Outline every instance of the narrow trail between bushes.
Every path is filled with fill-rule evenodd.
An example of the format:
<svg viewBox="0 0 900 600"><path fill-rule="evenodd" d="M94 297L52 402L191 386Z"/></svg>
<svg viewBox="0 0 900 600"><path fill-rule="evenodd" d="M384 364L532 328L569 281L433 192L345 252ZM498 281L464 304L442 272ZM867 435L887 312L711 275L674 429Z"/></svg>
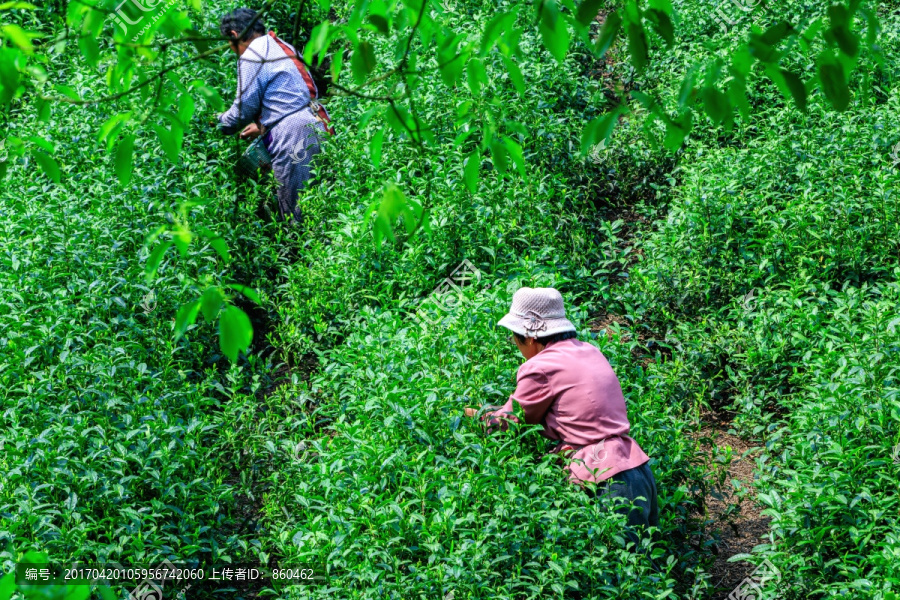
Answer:
<svg viewBox="0 0 900 600"><path fill-rule="evenodd" d="M751 552L768 531L769 519L760 514L761 507L754 499L754 460L764 452L764 448L753 444L738 436L726 415L714 412L700 414L699 430L690 437L697 443L697 464L708 466L711 480L703 495L700 519L705 523L691 543L700 548L709 548L713 561L708 569L715 592L709 600L723 600L755 567L746 561L729 562L730 557ZM632 345L631 354L647 369L655 362L671 360L674 352L667 342L667 332L658 330L659 324L633 322L624 315L603 311L593 315L589 324L591 331L611 338L620 334L620 341ZM629 270L645 257L636 233L648 230L663 214L649 215L639 213L631 203L642 201L636 198L620 198L614 205L595 199L599 218L609 222L622 221L622 225L616 233L618 249L627 257L617 266L623 274L620 285L626 285ZM611 62L607 61L598 69L591 70L591 77L601 78L611 70ZM730 449L732 460L725 466L720 460ZM611 91L617 87L614 82L607 86Z"/></svg>

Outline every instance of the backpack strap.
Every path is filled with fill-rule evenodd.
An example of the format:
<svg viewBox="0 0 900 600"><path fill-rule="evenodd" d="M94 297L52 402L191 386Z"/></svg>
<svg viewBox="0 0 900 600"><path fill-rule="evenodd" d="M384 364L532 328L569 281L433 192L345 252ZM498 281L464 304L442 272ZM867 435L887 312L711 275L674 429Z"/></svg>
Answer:
<svg viewBox="0 0 900 600"><path fill-rule="evenodd" d="M313 110L315 112L327 131L331 135L335 134L334 129L330 124L330 116L325 108L318 101L318 90L314 80L306 66L302 60L290 46L277 37L276 33L272 30L268 33L279 46L292 61L298 70L307 86L309 93Z"/></svg>

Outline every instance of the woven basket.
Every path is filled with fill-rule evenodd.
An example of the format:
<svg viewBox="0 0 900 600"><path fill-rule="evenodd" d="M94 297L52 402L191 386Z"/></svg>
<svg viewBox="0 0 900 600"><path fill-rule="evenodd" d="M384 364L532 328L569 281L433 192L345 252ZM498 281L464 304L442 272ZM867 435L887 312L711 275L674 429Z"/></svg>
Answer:
<svg viewBox="0 0 900 600"><path fill-rule="evenodd" d="M271 167L271 157L263 143L263 135L252 142L238 161L235 167L238 172L251 176L256 175L259 170L267 167Z"/></svg>

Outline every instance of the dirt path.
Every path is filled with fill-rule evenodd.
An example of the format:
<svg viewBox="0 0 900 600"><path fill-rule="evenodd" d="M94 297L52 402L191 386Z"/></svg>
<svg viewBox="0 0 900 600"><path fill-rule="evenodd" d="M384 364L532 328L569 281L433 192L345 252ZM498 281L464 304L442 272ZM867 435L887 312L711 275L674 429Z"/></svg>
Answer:
<svg viewBox="0 0 900 600"><path fill-rule="evenodd" d="M719 539L713 547L715 560L708 570L711 576L711 584L717 591L712 595L711 600L723 600L756 567L744 561L728 562L729 558L739 554L750 553L753 547L761 543L764 535L768 532L770 519L760 514L761 507L753 501L754 491L753 487L755 459L764 451L763 447L754 445L731 433L727 422L716 421L713 415L704 415L704 428L692 437L700 442L700 447L707 452L702 458L713 463L716 456L726 452L726 448L731 447L732 459L723 485L719 487L716 482L713 493L706 497L706 507L712 531ZM739 499L733 481L737 482L747 493ZM714 538L709 534L704 541Z"/></svg>

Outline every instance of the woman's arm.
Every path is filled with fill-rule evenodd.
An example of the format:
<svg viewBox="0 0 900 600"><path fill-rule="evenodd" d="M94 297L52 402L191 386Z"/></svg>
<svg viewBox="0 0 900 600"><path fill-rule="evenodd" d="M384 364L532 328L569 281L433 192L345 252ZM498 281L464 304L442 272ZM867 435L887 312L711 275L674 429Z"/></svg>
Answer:
<svg viewBox="0 0 900 600"><path fill-rule="evenodd" d="M484 414L483 419L488 419L487 424L490 426L499 425L502 430L508 426L499 420L505 419L520 422L513 414L513 401L517 402L522 408L526 423L531 424L540 424L552 404L554 398L551 390L548 377L538 368L520 369L516 390L503 407L496 411Z"/></svg>

